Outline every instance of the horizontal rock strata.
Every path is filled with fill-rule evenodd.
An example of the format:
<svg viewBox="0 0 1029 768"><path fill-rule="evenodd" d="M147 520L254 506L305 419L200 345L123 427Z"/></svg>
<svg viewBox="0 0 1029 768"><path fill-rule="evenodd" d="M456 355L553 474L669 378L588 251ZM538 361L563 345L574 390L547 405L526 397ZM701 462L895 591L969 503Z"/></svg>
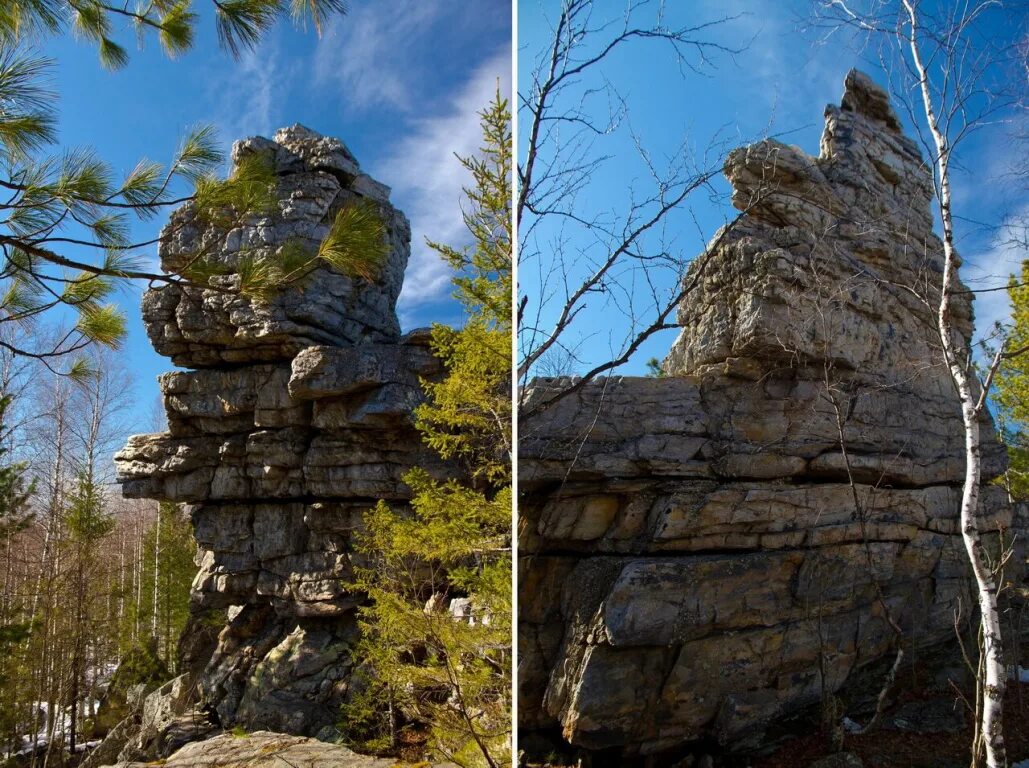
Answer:
<svg viewBox="0 0 1029 768"><path fill-rule="evenodd" d="M279 210L227 233L197 224L189 206L173 214L161 251L162 265L170 269L201 248L231 270L244 252L277 248L288 241L307 240L313 249L340 208L359 198L374 203L387 226L390 250L376 281L346 276L323 263L301 282L285 286L266 302L220 291L175 285L151 289L143 299L144 318L155 349L188 369L163 374L159 382L168 420L167 432L132 437L116 458L124 495L183 503L190 511L199 548L199 572L193 585L190 623L180 645L203 706L216 712L221 724L313 735L335 724L348 690L358 632L354 611L359 599L344 586L353 574L352 536L366 510L382 498L401 505L412 495L400 478L415 464L441 477L456 474L422 444L411 414L422 399L421 381L442 373L424 330L401 337L394 309L408 255L410 231L405 217L388 203L388 189L363 174L344 144L296 126L277 132L274 141L255 137L235 144L233 158L256 152L268 155L278 176ZM231 274L219 279L231 284L239 278Z"/></svg>
<svg viewBox="0 0 1029 768"><path fill-rule="evenodd" d="M901 625L906 645L925 646L952 640L955 610L970 606L968 570L958 520L965 457L959 405L935 339L932 286L942 270L942 246L932 231L930 176L913 142L903 135L885 94L863 74L850 73L841 106L828 106L820 156L770 141L732 152L725 167L743 216L695 260L685 279L693 288L680 308L681 334L664 364L664 377L603 379L588 383L522 426L519 467L521 515L519 710L522 730L557 729L575 746L633 755L662 753L696 740L715 741L728 751L757 746L768 725L819 701L824 690L838 691L896 648L889 618ZM1025 531L1026 521L996 485L983 486L981 513L989 530ZM1007 459L988 418L983 418L984 482L1004 471ZM545 403L571 382L538 379L527 394L530 403ZM964 346L973 326L968 294L953 304Z"/></svg>

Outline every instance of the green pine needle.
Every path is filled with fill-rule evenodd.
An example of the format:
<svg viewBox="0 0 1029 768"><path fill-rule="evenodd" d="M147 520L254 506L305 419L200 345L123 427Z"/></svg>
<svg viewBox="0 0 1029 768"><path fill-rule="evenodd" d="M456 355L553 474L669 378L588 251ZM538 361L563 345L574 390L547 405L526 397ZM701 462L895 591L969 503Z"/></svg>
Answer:
<svg viewBox="0 0 1029 768"><path fill-rule="evenodd" d="M128 245L129 226L126 217L121 213L109 212L96 217L90 222L89 227L93 233L98 244L106 248L122 248Z"/></svg>
<svg viewBox="0 0 1029 768"><path fill-rule="evenodd" d="M162 189L163 167L158 163L151 162L144 159L139 162L123 183L120 194L127 203L137 206L143 206L140 210L144 214L153 212L153 209L146 207L158 200Z"/></svg>
<svg viewBox="0 0 1029 768"><path fill-rule="evenodd" d="M94 0L82 0L73 6L73 31L82 38L95 41L102 44L110 30L110 23L105 11L100 4ZM103 60L103 52L100 59Z"/></svg>
<svg viewBox="0 0 1029 768"><path fill-rule="evenodd" d="M198 16L190 10L190 0L180 0L168 8L161 19L159 37L162 46L169 57L174 57L189 50L193 46L195 24Z"/></svg>
<svg viewBox="0 0 1029 768"><path fill-rule="evenodd" d="M172 165L173 172L190 180L195 183L209 174L213 168L222 162L224 158L223 154L217 147L217 135L215 129L211 126L201 126L194 129L186 136Z"/></svg>
<svg viewBox="0 0 1029 768"><path fill-rule="evenodd" d="M0 309L6 317L15 317L29 313L41 306L40 297L41 288L34 282L26 280L21 274L17 274L8 280L6 290L0 300Z"/></svg>
<svg viewBox="0 0 1029 768"><path fill-rule="evenodd" d="M379 276L389 250L384 222L376 204L366 200L360 200L347 205L337 213L328 235L318 249L318 257L345 275L373 281Z"/></svg>
<svg viewBox="0 0 1029 768"><path fill-rule="evenodd" d="M48 77L54 63L49 59L25 55L15 50L0 50L0 142L2 153L13 159L17 160L56 140L56 117L53 107L55 100L54 93L47 87Z"/></svg>
<svg viewBox="0 0 1029 768"><path fill-rule="evenodd" d="M295 25L302 28L306 26L306 22L309 17L316 31L320 35L326 17L333 13L347 14L347 4L341 0L290 0L290 11Z"/></svg>
<svg viewBox="0 0 1029 768"><path fill-rule="evenodd" d="M179 274L186 279L193 283L200 285L207 285L212 278L225 275L229 272L225 265L208 258L198 258L193 260L180 270Z"/></svg>
<svg viewBox="0 0 1029 768"><path fill-rule="evenodd" d="M80 272L76 277L67 282L61 295L61 302L76 307L82 310L99 308L99 303L112 293L115 287L113 278L88 272Z"/></svg>
<svg viewBox="0 0 1029 768"><path fill-rule="evenodd" d="M231 53L232 57L239 58L244 51L252 50L266 31L273 25L282 8L282 0L220 0L216 6L216 26L220 45Z"/></svg>
<svg viewBox="0 0 1029 768"><path fill-rule="evenodd" d="M197 179L194 195L194 203L198 217L202 220L228 226L249 215L266 214L273 210L277 202L275 191L277 180L270 158L264 154L255 154L242 157L229 179L220 180L210 174Z"/></svg>
<svg viewBox="0 0 1029 768"><path fill-rule="evenodd" d="M104 253L103 269L118 276L124 277L124 273L131 271L140 271L143 267L142 261L137 257L122 250L111 250Z"/></svg>
<svg viewBox="0 0 1029 768"><path fill-rule="evenodd" d="M275 265L281 274L281 283L291 283L304 278L316 264L317 259L311 252L310 247L305 243L297 239L288 239L277 251L275 257Z"/></svg>
<svg viewBox="0 0 1029 768"><path fill-rule="evenodd" d="M262 301L268 301L280 288L279 278L281 274L268 259L252 254L247 254L242 257L237 264L235 271L239 278L239 290L244 295Z"/></svg>
<svg viewBox="0 0 1029 768"><path fill-rule="evenodd" d="M66 377L79 384L85 384L96 377L97 372L87 357L77 357L73 361L66 373Z"/></svg>
<svg viewBox="0 0 1029 768"><path fill-rule="evenodd" d="M76 326L76 330L89 340L117 350L125 338L126 332L126 318L114 304L95 306L88 304L82 307Z"/></svg>
<svg viewBox="0 0 1029 768"><path fill-rule="evenodd" d="M101 64L105 69L112 70L116 70L123 67L128 63L129 57L128 53L125 48L115 42L108 37L104 37L100 40L98 51Z"/></svg>

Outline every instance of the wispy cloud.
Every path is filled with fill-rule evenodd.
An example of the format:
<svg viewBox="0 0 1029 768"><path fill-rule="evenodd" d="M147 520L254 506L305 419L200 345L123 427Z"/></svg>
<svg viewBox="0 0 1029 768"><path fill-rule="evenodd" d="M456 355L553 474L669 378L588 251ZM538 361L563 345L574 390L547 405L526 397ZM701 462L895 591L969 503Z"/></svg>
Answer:
<svg viewBox="0 0 1029 768"><path fill-rule="evenodd" d="M721 75L733 80L734 87L747 96L741 101L747 113L739 116L742 122L768 125L769 133L790 132L800 127L813 126L820 130L822 120L818 105L838 100L842 92L844 75L856 63L857 55L849 52L841 55L839 39L821 45L816 35L800 33L805 21L791 4L775 0L705 0L703 19L730 19L716 30L721 42L728 46L743 49L735 58L735 64L720 63ZM816 147L804 147L815 152Z"/></svg>
<svg viewBox="0 0 1029 768"><path fill-rule="evenodd" d="M980 291L974 299L976 335L980 338L988 337L997 322L1004 324L1011 322L1012 307L1007 290L983 290L1000 288L1006 285L1011 274L1020 275L1025 253L1026 226L1029 221L1029 203L1007 219L1004 225L999 228L986 249L967 258L961 268L962 278L971 290Z"/></svg>
<svg viewBox="0 0 1029 768"><path fill-rule="evenodd" d="M510 46L504 45L472 72L441 115L416 121L407 135L372 171L373 175L392 186L394 203L408 214L412 227L412 252L401 300L402 309L441 297L449 288L450 270L437 254L425 245L425 238L456 246L467 242L468 236L463 223L461 206L462 188L470 183L467 172L454 155L469 156L477 152L481 142L481 132L477 115L494 96L499 78L502 94L510 94Z"/></svg>
<svg viewBox="0 0 1029 768"><path fill-rule="evenodd" d="M410 65L415 48L403 42L418 38L440 13L441 3L424 0L400 0L391 4L390 13L385 13L380 5L370 4L353 9L346 17L333 17L315 53L314 70L316 86L334 85L342 88L342 97L351 108L387 106L406 111L414 100L410 97L417 79Z"/></svg>
<svg viewBox="0 0 1029 768"><path fill-rule="evenodd" d="M213 100L218 106L212 120L217 125L222 141L229 142L255 135L269 136L279 125L275 125L284 85L289 81L291 67L284 67L280 44L276 36L269 36L256 49L245 52L230 74L212 82Z"/></svg>

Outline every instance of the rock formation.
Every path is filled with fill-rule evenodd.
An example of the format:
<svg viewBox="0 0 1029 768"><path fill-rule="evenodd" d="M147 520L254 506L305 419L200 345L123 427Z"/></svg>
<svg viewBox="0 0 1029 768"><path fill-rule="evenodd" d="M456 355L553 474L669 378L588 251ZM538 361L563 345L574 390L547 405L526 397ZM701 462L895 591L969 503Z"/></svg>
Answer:
<svg viewBox="0 0 1029 768"><path fill-rule="evenodd" d="M351 278L323 264L301 282L284 286L273 298L260 302L229 291L172 284L149 289L143 299L143 317L154 347L183 369L159 377L168 419L168 432L133 436L115 459L124 494L185 504L193 519L200 569L192 588L190 621L179 648L189 668L188 691L226 727L234 725L312 736L336 723L356 664L351 649L359 634L354 610L359 598L345 589L352 572L351 537L364 511L381 499L402 503L411 496L400 476L415 464L442 476L455 474L422 444L412 422L412 409L422 400L420 377L433 377L440 370L423 331L401 336L395 310L409 251L410 230L405 216L389 204L389 189L362 173L355 158L341 142L296 126L279 131L273 140L252 137L233 146L234 163L247 153L267 153L278 177L278 211L225 234L197 220L189 204L175 213L165 230L159 257L169 270L201 250L232 270L243 253L276 249L292 238L318 245L339 208L360 197L374 202L387 225L390 250L376 281ZM215 279L230 287L240 279L232 274Z"/></svg>
<svg viewBox="0 0 1029 768"><path fill-rule="evenodd" d="M344 747L304 738L263 731L245 735L224 734L199 743L192 743L182 747L160 764L168 768L281 768L288 765L297 768L397 768L399 764L393 759L377 758L357 754ZM119 762L113 768L146 768L155 765L151 762Z"/></svg>
<svg viewBox="0 0 1029 768"><path fill-rule="evenodd" d="M849 73L841 106L829 105L818 158L771 140L732 152L725 165L741 220L719 233L684 278L695 286L679 309L680 333L659 377L594 380L549 408L526 430L520 446L521 529L519 710L523 735L548 728L578 747L637 755L657 754L701 739L728 751L756 746L768 725L852 684L878 660L893 659L896 638L888 619L900 623L906 646L920 648L952 640L959 599L968 615L970 581L957 519L965 456L959 406L935 340L932 288L942 269L942 245L932 231L931 178L914 142L905 136L884 92L860 72ZM996 485L984 486L981 511L990 529L1025 530L1026 521ZM983 418L984 483L1004 471L1006 459L988 418ZM970 295L958 296L953 306L965 345L973 328ZM544 402L569 381L535 381L529 399Z"/></svg>

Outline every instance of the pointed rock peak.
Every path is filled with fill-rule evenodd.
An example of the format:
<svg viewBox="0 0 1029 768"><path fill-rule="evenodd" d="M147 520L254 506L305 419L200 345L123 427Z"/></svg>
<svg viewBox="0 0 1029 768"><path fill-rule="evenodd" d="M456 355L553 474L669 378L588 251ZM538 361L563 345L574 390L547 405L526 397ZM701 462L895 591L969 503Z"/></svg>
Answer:
<svg viewBox="0 0 1029 768"><path fill-rule="evenodd" d="M298 141L317 141L326 138L324 135L310 128L299 123L295 123L292 125L278 129L274 135L274 140L279 143L283 144Z"/></svg>
<svg viewBox="0 0 1029 768"><path fill-rule="evenodd" d="M279 129L274 135L274 142L302 158L311 168L323 168L357 176L359 172L359 165L355 156L341 140L331 137L326 137L311 129L299 124Z"/></svg>
<svg viewBox="0 0 1029 768"><path fill-rule="evenodd" d="M891 105L888 93L873 81L869 75L856 69L850 69L845 80L845 89L841 102L841 109L859 114L876 121L883 123L890 129L899 134L902 130L901 124Z"/></svg>

